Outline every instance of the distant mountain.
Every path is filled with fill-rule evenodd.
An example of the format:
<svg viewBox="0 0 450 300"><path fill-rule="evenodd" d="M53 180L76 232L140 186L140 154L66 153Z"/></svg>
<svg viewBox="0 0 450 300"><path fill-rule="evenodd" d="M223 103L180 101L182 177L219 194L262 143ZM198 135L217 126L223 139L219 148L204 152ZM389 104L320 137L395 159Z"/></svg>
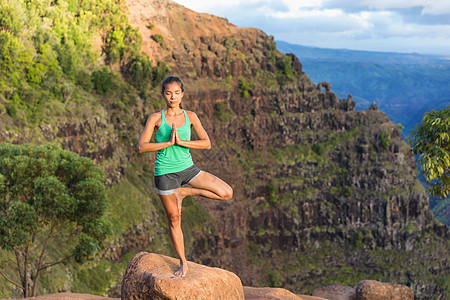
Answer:
<svg viewBox="0 0 450 300"><path fill-rule="evenodd" d="M450 58L412 53L408 54L361 51L342 49L325 49L291 44L281 41L277 41L277 48L284 53L294 53L302 63L304 72L316 83L327 80L332 86L332 90L341 98L347 98L348 94L352 94L357 110L367 109L374 100L379 109L385 112L394 123L400 123L405 127L404 134L408 134L421 119L424 113L433 109L440 109L450 105L449 83L450 79Z"/></svg>
<svg viewBox="0 0 450 300"><path fill-rule="evenodd" d="M402 135L408 135L415 125L421 121L424 113L433 109L438 110L450 105L449 85L450 81L450 58L412 53L394 53L318 48L291 44L281 41L277 41L277 48L284 53L294 53L299 59L303 66L303 71L316 83L327 80L339 98L347 98L351 94L358 110L367 109L374 100L379 109L385 112L393 123L401 123L405 128ZM450 210L449 199L441 200L435 197L430 197L430 206L434 214L440 221L449 226L450 222ZM424 178L418 177L423 182Z"/></svg>

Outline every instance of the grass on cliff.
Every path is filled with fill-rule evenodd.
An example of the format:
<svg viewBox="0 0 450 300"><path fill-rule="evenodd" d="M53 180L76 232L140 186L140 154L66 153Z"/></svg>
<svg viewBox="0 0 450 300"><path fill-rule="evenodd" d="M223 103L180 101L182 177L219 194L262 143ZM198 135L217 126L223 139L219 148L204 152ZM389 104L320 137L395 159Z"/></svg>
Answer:
<svg viewBox="0 0 450 300"><path fill-rule="evenodd" d="M450 292L450 279L448 274L434 274L434 269L446 262L449 257L436 259L431 257L435 247L443 248L443 244L431 238L426 246L417 251L393 250L368 250L362 247L358 247L322 240L317 240L312 244L301 245L302 250L295 253L286 253L279 250L274 251L272 255L264 254L268 247L250 242L248 246L248 252L252 265L258 266L261 271L256 278L261 286L282 287L298 294L311 294L313 289L334 283L355 287L360 280L375 280L383 282L395 282L409 286L414 282L420 282L424 285L437 285L445 294ZM421 299L425 299L429 296L419 286L415 294ZM424 266L421 260L417 260L418 255L433 262Z"/></svg>

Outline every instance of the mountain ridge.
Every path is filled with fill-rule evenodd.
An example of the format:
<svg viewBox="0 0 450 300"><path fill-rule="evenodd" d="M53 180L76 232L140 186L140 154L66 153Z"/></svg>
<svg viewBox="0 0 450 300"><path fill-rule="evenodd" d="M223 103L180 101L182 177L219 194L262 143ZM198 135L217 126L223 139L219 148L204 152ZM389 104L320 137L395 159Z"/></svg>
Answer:
<svg viewBox="0 0 450 300"><path fill-rule="evenodd" d="M412 52L408 53L398 52L385 52L379 51L359 50L343 48L328 48L309 46L298 44L294 44L276 39L277 46L278 44L282 49L286 49L281 52L286 52L286 50L294 53L296 48L303 49L304 55L301 56L304 58L332 58L338 60L344 59L370 61L377 61L386 62L386 58L389 62L396 63L400 62L403 63L407 62L416 63L426 63L431 60L434 61L439 60L448 61L450 58L444 55L424 54Z"/></svg>
<svg viewBox="0 0 450 300"><path fill-rule="evenodd" d="M325 81L332 83L337 94L341 97L352 94L357 103L357 109L366 109L374 100L380 109L384 111L393 122L403 124L407 135L413 129L415 124L419 123L424 113L432 109L440 109L450 105L450 99L444 85L450 78L450 61L433 55L393 53L319 48L296 45L278 41L277 45L283 53L291 52L297 55L303 62L304 67L314 82Z"/></svg>

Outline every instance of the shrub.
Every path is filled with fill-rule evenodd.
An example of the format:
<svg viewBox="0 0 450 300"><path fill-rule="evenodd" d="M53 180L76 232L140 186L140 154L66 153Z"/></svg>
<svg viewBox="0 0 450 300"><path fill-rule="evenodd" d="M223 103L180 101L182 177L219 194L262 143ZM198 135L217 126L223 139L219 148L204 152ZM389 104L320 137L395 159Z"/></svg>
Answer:
<svg viewBox="0 0 450 300"><path fill-rule="evenodd" d="M247 98L251 95L252 85L251 83L247 82L245 78L241 76L240 78L238 91L241 96L245 98Z"/></svg>
<svg viewBox="0 0 450 300"><path fill-rule="evenodd" d="M386 130L382 132L381 137L381 145L384 150L387 150L389 148L391 140L390 137L390 133Z"/></svg>
<svg viewBox="0 0 450 300"><path fill-rule="evenodd" d="M290 57L286 55L287 56L283 56L279 61L279 67L284 75L288 78L292 78L291 77L293 74L294 70L292 65L292 61Z"/></svg>
<svg viewBox="0 0 450 300"><path fill-rule="evenodd" d="M139 55L133 59L130 65L129 70L129 74L131 78L131 83L137 88L142 87L147 82L151 82L153 78L153 72L152 63L146 55Z"/></svg>
<svg viewBox="0 0 450 300"><path fill-rule="evenodd" d="M154 34L156 35L152 35L152 39L156 42L162 47L164 47L164 37L160 34Z"/></svg>
<svg viewBox="0 0 450 300"><path fill-rule="evenodd" d="M13 103L9 105L7 109L9 115L14 118L17 116L18 108L17 110L17 105L14 103Z"/></svg>
<svg viewBox="0 0 450 300"><path fill-rule="evenodd" d="M94 88L98 94L104 94L111 90L113 85L113 74L108 71L106 67L103 68L103 69L95 71L92 74L92 81L94 85Z"/></svg>
<svg viewBox="0 0 450 300"><path fill-rule="evenodd" d="M268 202L271 206L275 206L277 204L278 200L277 191L278 193L278 188L275 183L274 180L270 180L267 185L268 198Z"/></svg>
<svg viewBox="0 0 450 300"><path fill-rule="evenodd" d="M170 70L166 63L162 61L158 61L157 64L156 68L153 68L153 86L159 85L164 78L169 74Z"/></svg>

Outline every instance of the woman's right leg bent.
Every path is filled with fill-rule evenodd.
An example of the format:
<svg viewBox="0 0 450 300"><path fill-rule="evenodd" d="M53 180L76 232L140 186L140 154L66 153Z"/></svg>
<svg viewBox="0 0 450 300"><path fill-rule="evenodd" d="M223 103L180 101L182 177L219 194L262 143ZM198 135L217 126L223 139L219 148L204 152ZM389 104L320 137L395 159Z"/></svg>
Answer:
<svg viewBox="0 0 450 300"><path fill-rule="evenodd" d="M225 201L231 199L233 195L233 189L225 182L216 176L210 173L203 171L191 181L190 180L189 185L193 187L192 192L191 192L193 196L201 196L212 199Z"/></svg>

